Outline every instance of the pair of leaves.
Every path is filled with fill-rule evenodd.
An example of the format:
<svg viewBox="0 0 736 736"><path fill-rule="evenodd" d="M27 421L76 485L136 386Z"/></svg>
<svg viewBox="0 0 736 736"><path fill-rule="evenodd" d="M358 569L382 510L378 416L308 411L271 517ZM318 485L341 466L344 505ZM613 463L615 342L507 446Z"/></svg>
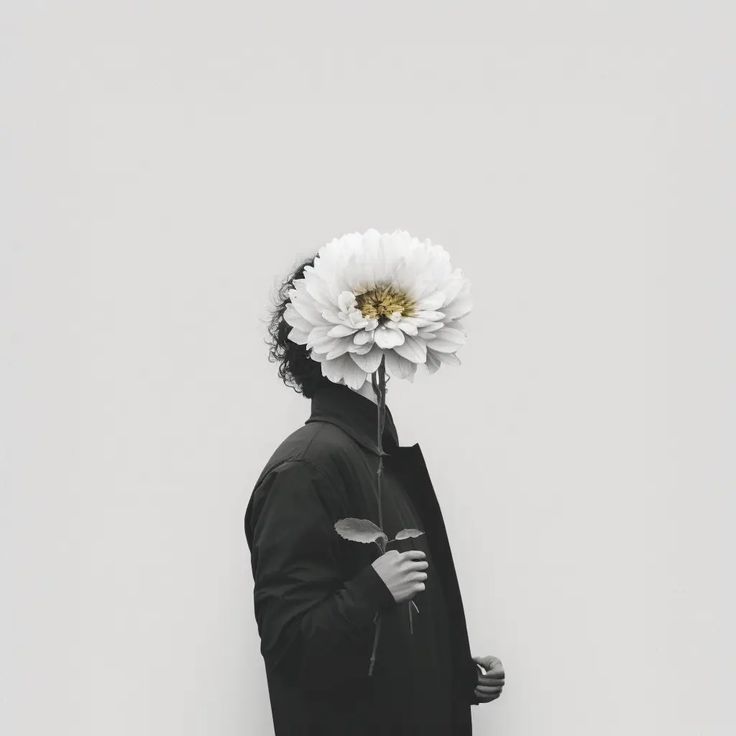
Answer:
<svg viewBox="0 0 736 736"><path fill-rule="evenodd" d="M382 538L388 543L392 541L398 541L409 538L415 538L425 533L421 530L409 528L400 530L393 540L389 540L384 531L370 520L351 517L347 517L339 520L334 524L334 528L340 536L348 540L364 543L378 543L378 540Z"/></svg>

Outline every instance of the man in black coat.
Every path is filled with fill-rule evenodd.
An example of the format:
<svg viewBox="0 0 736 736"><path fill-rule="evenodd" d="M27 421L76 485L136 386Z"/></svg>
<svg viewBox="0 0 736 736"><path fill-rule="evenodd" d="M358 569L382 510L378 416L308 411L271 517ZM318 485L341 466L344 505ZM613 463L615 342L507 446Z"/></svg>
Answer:
<svg viewBox="0 0 736 736"><path fill-rule="evenodd" d="M419 445L401 447L389 407L383 433L383 529L392 540L400 529L420 529L423 535L394 542L383 555L375 544L362 544L342 538L335 530L335 521L350 517L376 520L377 408L370 395L324 379L318 364L310 361L286 338L281 309L275 311L271 325L272 357L281 362L281 377L311 400L311 413L305 424L286 437L267 462L255 484L244 516L254 582L254 607L265 665L276 736L469 736L472 732L470 705L499 698L505 680L502 665L496 657L471 657L462 601L442 515ZM382 619L373 672L368 672L378 614Z"/></svg>

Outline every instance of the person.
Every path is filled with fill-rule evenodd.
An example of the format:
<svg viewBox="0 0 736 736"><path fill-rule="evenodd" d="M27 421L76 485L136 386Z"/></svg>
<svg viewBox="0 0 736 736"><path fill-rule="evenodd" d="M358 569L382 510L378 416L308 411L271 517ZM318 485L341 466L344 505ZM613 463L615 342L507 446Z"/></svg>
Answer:
<svg viewBox="0 0 736 736"><path fill-rule="evenodd" d="M471 656L462 599L442 515L419 444L403 447L387 401L383 435L382 528L392 541L400 529L419 529L422 535L390 542L383 554L377 544L348 541L336 532L335 521L347 517L377 520L376 471L379 456L377 402L369 381L359 391L326 379L303 345L291 342L283 315L294 279L300 278L312 259L303 262L281 286L269 326L269 359L278 363L281 380L312 401L309 418L278 445L257 479L246 508L244 524L254 582L253 599L276 736L469 736L472 732L471 706L498 699L506 682L502 662L495 656ZM369 667L377 626L379 630L372 671Z"/></svg>

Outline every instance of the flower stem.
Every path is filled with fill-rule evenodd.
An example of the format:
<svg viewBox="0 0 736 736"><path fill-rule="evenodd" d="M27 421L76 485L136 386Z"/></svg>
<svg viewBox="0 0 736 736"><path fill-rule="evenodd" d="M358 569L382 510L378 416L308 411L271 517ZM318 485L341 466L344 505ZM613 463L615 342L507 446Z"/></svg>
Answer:
<svg viewBox="0 0 736 736"><path fill-rule="evenodd" d="M378 615L377 613L375 623L375 630L373 646L371 655L369 668L368 675L372 677L375 662L378 638L379 638L380 631L382 619L379 613Z"/></svg>
<svg viewBox="0 0 736 736"><path fill-rule="evenodd" d="M378 510L378 526L383 529L382 495L383 455L382 438L385 421L386 407L385 354L383 356L377 369L371 376L372 385L377 397L377 433L378 465L376 475L376 487ZM374 638L368 674L372 677L381 625L381 615L377 612ZM385 553L386 545L385 538L380 538L379 543L381 554Z"/></svg>

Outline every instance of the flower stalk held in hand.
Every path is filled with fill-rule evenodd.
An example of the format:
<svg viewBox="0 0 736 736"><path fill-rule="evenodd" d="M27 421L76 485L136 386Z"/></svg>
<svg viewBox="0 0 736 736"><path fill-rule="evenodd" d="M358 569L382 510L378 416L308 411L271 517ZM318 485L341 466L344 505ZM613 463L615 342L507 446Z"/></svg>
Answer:
<svg viewBox="0 0 736 736"><path fill-rule="evenodd" d="M389 540L383 529L382 482L384 452L382 442L386 413L386 394L385 365L383 359L372 377L372 384L377 396L377 434L378 460L376 476L376 489L379 521L378 526L366 519L349 518L338 520L335 524L335 529L342 537L352 541L376 543L383 555L389 542L421 536L423 531L415 529L402 529L393 540ZM372 677L381 627L380 611L374 618L375 628L374 639L369 666L368 675ZM410 630L413 634L412 606L418 611L416 604L412 600L407 603Z"/></svg>

